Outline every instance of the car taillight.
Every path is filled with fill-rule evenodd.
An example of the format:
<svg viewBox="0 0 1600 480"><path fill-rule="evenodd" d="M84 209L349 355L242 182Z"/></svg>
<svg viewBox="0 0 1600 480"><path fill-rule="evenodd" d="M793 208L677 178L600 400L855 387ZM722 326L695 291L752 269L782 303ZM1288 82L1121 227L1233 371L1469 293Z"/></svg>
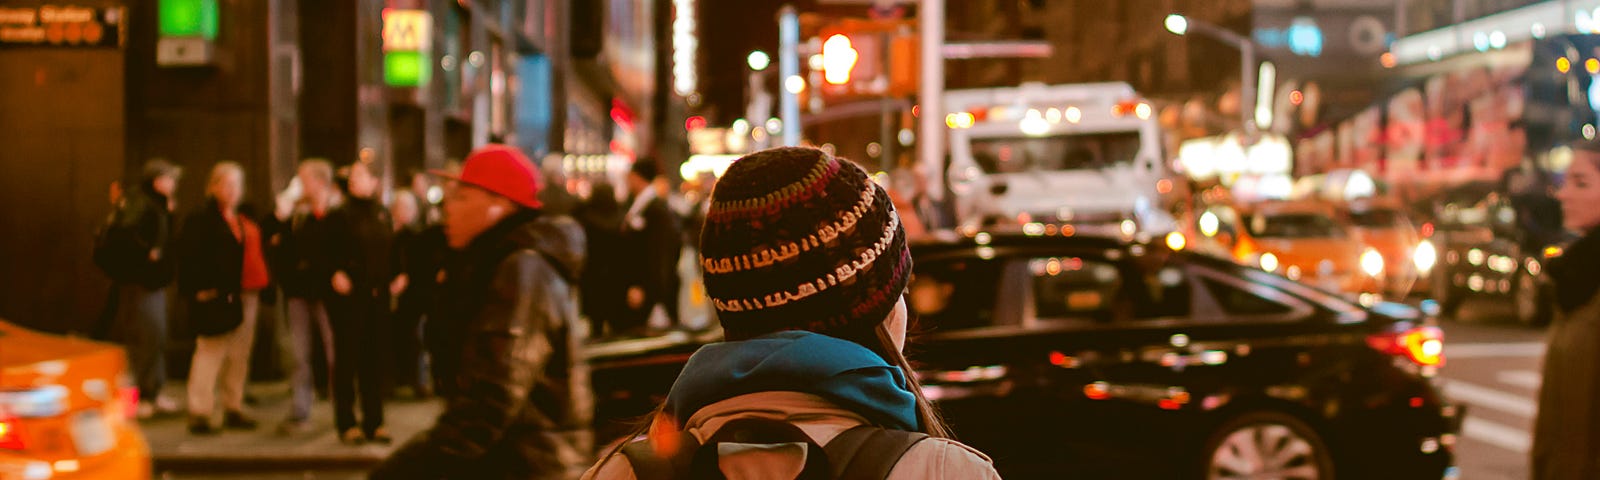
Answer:
<svg viewBox="0 0 1600 480"><path fill-rule="evenodd" d="M1431 326L1424 326L1401 332L1389 332L1371 335L1367 339L1369 346L1381 352L1397 356L1403 356L1421 366L1439 366L1444 364L1443 345L1443 333L1441 329Z"/></svg>
<svg viewBox="0 0 1600 480"><path fill-rule="evenodd" d="M119 389L120 403L125 419L136 419L139 402L139 390L135 387L126 387Z"/></svg>
<svg viewBox="0 0 1600 480"><path fill-rule="evenodd" d="M0 416L0 450L10 450L19 451L24 449L25 445L18 427L18 423L14 418L10 417Z"/></svg>

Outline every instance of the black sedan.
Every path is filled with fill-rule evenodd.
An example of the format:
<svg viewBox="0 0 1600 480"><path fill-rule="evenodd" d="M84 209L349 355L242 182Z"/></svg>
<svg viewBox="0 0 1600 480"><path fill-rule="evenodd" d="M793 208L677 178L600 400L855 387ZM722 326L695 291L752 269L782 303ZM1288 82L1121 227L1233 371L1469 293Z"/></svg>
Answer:
<svg viewBox="0 0 1600 480"><path fill-rule="evenodd" d="M1441 333L1411 308L1387 304L1370 309L1265 272L1155 244L1073 233L1070 229L1047 229L1033 236L978 233L971 238L916 245L916 273L907 295L916 320L912 351L929 396L938 401L961 440L991 455L1005 478L1197 478L1218 479L1443 478L1453 471L1453 449L1462 411L1445 402L1431 381L1443 361ZM613 350L593 358L600 434L618 434L614 420L644 413L665 390L693 345L676 344L635 352Z"/></svg>

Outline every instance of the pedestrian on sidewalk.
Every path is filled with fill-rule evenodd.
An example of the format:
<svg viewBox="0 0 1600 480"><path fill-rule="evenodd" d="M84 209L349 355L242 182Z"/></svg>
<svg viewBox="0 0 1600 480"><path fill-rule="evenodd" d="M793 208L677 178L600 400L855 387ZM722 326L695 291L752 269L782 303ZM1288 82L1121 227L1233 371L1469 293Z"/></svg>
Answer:
<svg viewBox="0 0 1600 480"><path fill-rule="evenodd" d="M427 224L421 217L421 201L411 190L396 190L391 211L395 232L394 243L395 271L407 277L406 286L399 292L391 326L391 337L394 341L394 384L401 390L409 390L414 397L429 397L433 388L424 367L422 327L426 313L432 309L437 290L437 279L447 247L441 226Z"/></svg>
<svg viewBox="0 0 1600 480"><path fill-rule="evenodd" d="M223 428L251 430L258 424L243 412L243 401L260 300L260 291L270 283L262 250L260 230L256 223L237 212L243 193L243 171L237 162L222 162L213 167L207 189L208 202L203 208L187 216L175 245L178 261L180 298L189 303L189 326L197 338L187 389L191 433L201 435L218 433L212 422L219 372L222 377L220 386L224 408Z"/></svg>
<svg viewBox="0 0 1600 480"><path fill-rule="evenodd" d="M1585 142L1577 145L1563 185L1556 195L1562 206L1564 228L1584 235L1549 265L1548 272L1554 282L1558 316L1550 326L1531 455L1531 480L1554 480L1600 478L1600 371L1600 291L1600 214L1600 166L1600 142Z"/></svg>
<svg viewBox="0 0 1600 480"><path fill-rule="evenodd" d="M575 216L584 229L587 255L582 282L582 314L588 318L590 338L600 338L605 335L606 327L616 328L629 310L625 307L626 272L629 267L624 261L625 251L629 247L623 243L621 227L623 211L615 189L611 184L602 182L593 186L589 198L578 208Z"/></svg>
<svg viewBox="0 0 1600 480"><path fill-rule="evenodd" d="M648 331L652 320L672 326L677 326L677 303L681 280L678 276L677 267L682 249L681 221L670 206L666 197L656 185L660 167L654 158L642 157L635 162L626 179L629 196L629 206L624 215L622 240L627 254L624 258L627 286L625 304L628 308L622 325L615 330L620 334L640 336Z"/></svg>
<svg viewBox="0 0 1600 480"><path fill-rule="evenodd" d="M999 479L988 458L948 438L950 433L922 391L903 353L908 318L903 293L913 269L906 236L889 196L861 168L812 148L782 148L757 152L733 163L714 191L701 238L701 263L707 288L728 341L703 347L689 359L660 410L631 438L646 437L614 447L584 478L609 480L636 478L634 467L690 465L693 478L708 478L706 470L728 472L728 478L776 478L775 471L803 478L834 478L833 472L804 471L825 445L837 439L890 438L895 448L860 448L859 462L888 468L888 479ZM721 428L734 426L754 444L774 439L770 448L723 449ZM804 452L783 445L806 444Z"/></svg>
<svg viewBox="0 0 1600 480"><path fill-rule="evenodd" d="M413 438L369 474L372 479L568 479L580 473L590 457L590 427L593 402L583 359L579 355L579 323L576 284L585 258L582 228L573 219L541 213L538 170L518 149L502 145L488 145L470 154L460 175L441 174L457 181L444 204L447 241L460 255L447 271L434 320L456 328L461 340L456 356L459 367L446 381L455 387L442 393L446 407L433 427Z"/></svg>
<svg viewBox="0 0 1600 480"><path fill-rule="evenodd" d="M138 187L126 193L105 230L94 255L96 262L113 280L117 291L116 314L111 326L111 337L126 348L129 368L135 378L140 398L138 418L148 418L158 413L174 413L179 411L177 401L160 394L166 379L165 353L168 337L167 289L174 280L175 268L169 249L174 230L173 213L176 205L172 199L181 175L181 168L157 158L145 164Z"/></svg>
<svg viewBox="0 0 1600 480"><path fill-rule="evenodd" d="M334 336L333 391L335 426L343 442L353 444L368 442L391 443L393 438L384 427L384 390L392 352L389 346L389 320L390 298L405 288L408 280L405 274L394 272L393 241L393 223L389 213L376 196L381 192L381 182L369 161L359 161L350 166L347 184L347 199L334 216L330 247L335 266L331 284L334 294L327 303ZM361 408L359 423L355 411L358 400Z"/></svg>
<svg viewBox="0 0 1600 480"><path fill-rule="evenodd" d="M332 240L332 213L341 201L334 187L333 169L328 162L317 158L301 162L297 173L301 194L288 214L287 227L279 239L278 251L284 274L280 282L286 300L290 350L294 360L294 369L290 381L292 402L289 415L279 429L282 434L302 433L310 428L309 420L319 384L326 388L326 371L314 372L314 356L319 355L331 361L334 357L332 326L329 322L326 302L333 294L331 285L336 262L330 247Z"/></svg>

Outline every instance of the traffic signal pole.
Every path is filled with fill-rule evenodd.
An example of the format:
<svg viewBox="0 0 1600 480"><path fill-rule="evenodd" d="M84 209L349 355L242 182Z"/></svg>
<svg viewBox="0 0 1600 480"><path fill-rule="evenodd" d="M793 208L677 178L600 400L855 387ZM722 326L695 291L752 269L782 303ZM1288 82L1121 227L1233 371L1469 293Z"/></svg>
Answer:
<svg viewBox="0 0 1600 480"><path fill-rule="evenodd" d="M800 25L798 13L793 5L784 5L779 12L780 45L779 50L779 71L780 119L782 123L782 146L799 146L802 131L798 95L783 86L788 79L799 74L799 57Z"/></svg>
<svg viewBox="0 0 1600 480"><path fill-rule="evenodd" d="M921 0L918 13L921 46L920 51L920 73L918 93L919 100L918 135L916 141L918 162L923 166L928 184L928 193L933 200L942 201L945 196L945 170L944 161L945 133L943 100L944 84L944 60L943 51L945 32L945 0Z"/></svg>

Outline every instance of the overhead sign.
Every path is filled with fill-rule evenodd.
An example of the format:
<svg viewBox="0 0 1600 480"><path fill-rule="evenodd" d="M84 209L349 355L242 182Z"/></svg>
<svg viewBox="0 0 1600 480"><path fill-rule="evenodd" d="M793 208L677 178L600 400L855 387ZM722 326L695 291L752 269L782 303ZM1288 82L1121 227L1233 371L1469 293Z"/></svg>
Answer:
<svg viewBox="0 0 1600 480"><path fill-rule="evenodd" d="M433 61L430 53L432 41L431 32L432 20L430 15L426 10L383 9L382 48L384 52L384 78L387 85L397 87L419 87L427 84L431 76Z"/></svg>
<svg viewBox="0 0 1600 480"><path fill-rule="evenodd" d="M0 47L120 47L122 43L121 21L123 16L121 7L99 8L68 5L45 5L36 7L0 7Z"/></svg>
<svg viewBox="0 0 1600 480"><path fill-rule="evenodd" d="M382 12L383 20L382 38L384 52L397 51L419 51L426 50L431 40L431 15L425 10L386 9Z"/></svg>

